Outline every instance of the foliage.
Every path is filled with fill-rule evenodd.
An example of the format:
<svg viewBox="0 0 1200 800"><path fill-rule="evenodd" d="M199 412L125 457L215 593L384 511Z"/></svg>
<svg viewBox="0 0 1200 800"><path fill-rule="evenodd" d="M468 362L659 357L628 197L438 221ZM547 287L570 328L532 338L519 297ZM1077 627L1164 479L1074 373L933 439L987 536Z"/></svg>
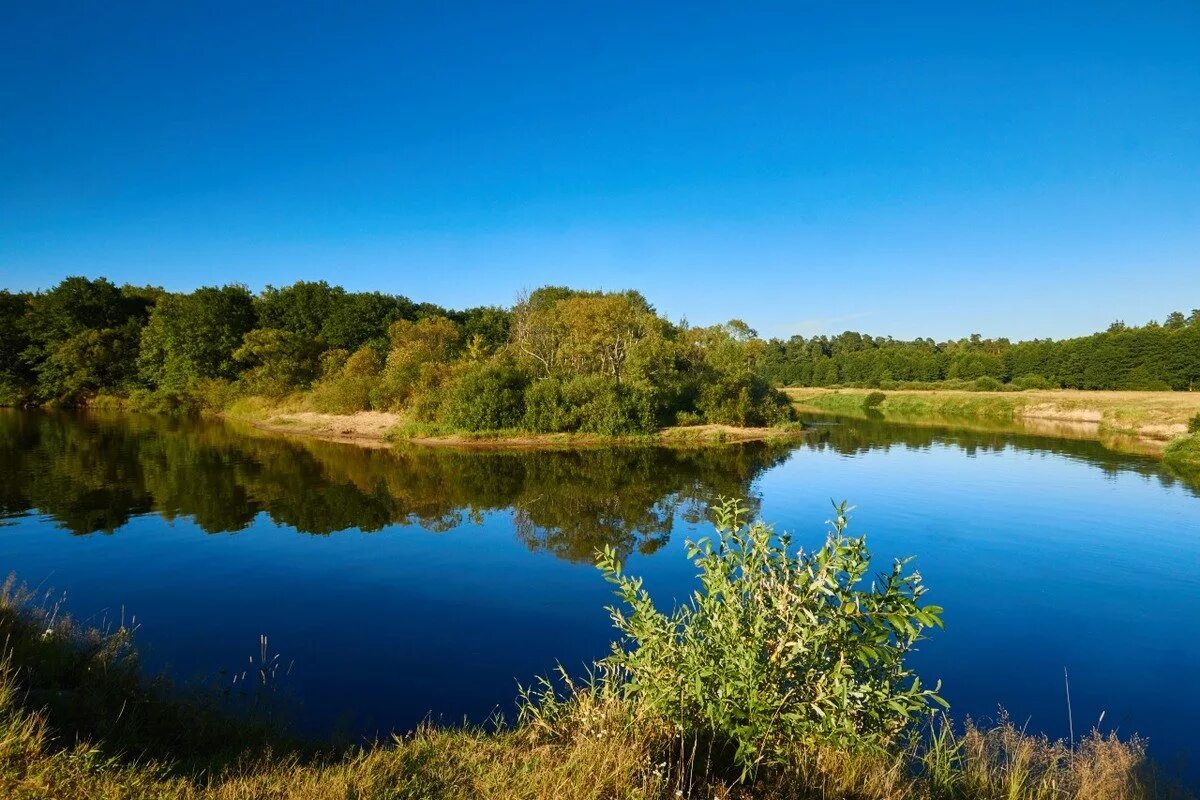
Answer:
<svg viewBox="0 0 1200 800"><path fill-rule="evenodd" d="M258 328L245 334L241 347L233 352L232 358L242 366L242 381L251 392L271 397L282 396L298 388L305 388L319 374L321 347L317 341L301 333L273 328Z"/></svg>
<svg viewBox="0 0 1200 800"><path fill-rule="evenodd" d="M238 378L238 365L232 354L242 345L245 335L255 327L256 318L252 295L242 286L227 286L219 288L202 288L185 295L165 295L157 302L142 333L138 364L141 375L151 386L180 391L202 378Z"/></svg>
<svg viewBox="0 0 1200 800"><path fill-rule="evenodd" d="M864 410L875 410L887 399L887 395L880 391L872 391L865 396L862 401L862 406Z"/></svg>
<svg viewBox="0 0 1200 800"><path fill-rule="evenodd" d="M1004 338L985 339L978 335L937 344L931 339L904 341L849 332L833 336L768 341L760 371L775 384L803 386L861 385L878 387L892 381L925 383L987 379L1024 388L1188 390L1200 386L1200 309L1187 316L1174 311L1163 326L1152 322L1138 328L1120 323L1093 335L1060 340L1044 339L1014 342Z"/></svg>
<svg viewBox="0 0 1200 800"><path fill-rule="evenodd" d="M744 509L729 501L716 510L718 537L688 543L687 552L698 568L700 587L688 602L668 615L656 609L641 580L625 575L614 551L605 550L598 564L628 610L609 609L622 638L603 666L620 680L623 693L654 715L694 731L712 731L734 749L733 757L747 774L762 764L781 764L798 745L831 745L842 748L891 745L934 704L942 702L935 689L925 689L904 660L927 627L941 624L939 607L919 603L925 589L917 572L908 573L900 560L868 587L863 585L871 557L864 538L847 535L846 503L841 504L824 545L814 552L791 552L791 539L762 523L744 524Z"/></svg>
<svg viewBox="0 0 1200 800"><path fill-rule="evenodd" d="M429 393L439 389L449 376L447 367L454 361L462 346L462 327L445 316L426 316L415 321L401 320L393 323L389 330L390 347L385 365L378 384L371 394L372 406L382 410L402 410L414 401L430 403Z"/></svg>
<svg viewBox="0 0 1200 800"><path fill-rule="evenodd" d="M29 305L30 295L0 290L0 405L23 405L33 389L34 373L25 359L25 352L30 343L26 330L25 316Z"/></svg>
<svg viewBox="0 0 1200 800"><path fill-rule="evenodd" d="M1185 436L1179 437L1171 441L1164 450L1164 461L1169 465L1187 474L1200 477L1200 433L1191 433Z"/></svg>
<svg viewBox="0 0 1200 800"><path fill-rule="evenodd" d="M755 375L744 373L740 375L721 376L717 375L700 387L696 405L697 410L707 421L737 426L763 426L777 424L791 419L791 408L785 398L775 391L762 379Z"/></svg>
<svg viewBox="0 0 1200 800"><path fill-rule="evenodd" d="M534 381L527 392L524 427L534 432L560 432L575 431L614 436L648 433L658 428L658 419L652 396L631 386L614 383L596 375L563 379L551 377Z"/></svg>
<svg viewBox="0 0 1200 800"><path fill-rule="evenodd" d="M529 378L509 361L499 360L473 365L455 382L450 391L445 417L450 424L465 431L482 431L519 427L525 413L525 389Z"/></svg>
<svg viewBox="0 0 1200 800"><path fill-rule="evenodd" d="M93 280L71 276L46 293L26 297L23 310L10 296L2 310L20 313L19 320L6 323L15 341L7 345L6 361L13 358L0 373L0 380L24 377L32 383L24 393L42 401L76 401L101 389L122 387L134 377L139 331L145 320L150 301L144 292L121 289L104 279ZM19 354L13 351L18 342L25 346Z"/></svg>
<svg viewBox="0 0 1200 800"><path fill-rule="evenodd" d="M255 300L259 325L263 328L290 332L310 340L318 338L323 332L326 322L345 297L345 291L340 287L332 287L324 281L316 282L299 281L285 288L278 288L268 285Z"/></svg>
<svg viewBox="0 0 1200 800"><path fill-rule="evenodd" d="M1043 376L1035 374L1027 374L1016 378L1012 381L1012 385L1021 390L1048 390L1059 389L1062 387Z"/></svg>
<svg viewBox="0 0 1200 800"><path fill-rule="evenodd" d="M339 349L326 351L322 358L322 379L315 384L311 396L311 402L318 411L337 414L349 414L370 409L370 396L376 385L383 366L382 360L374 348L365 346L347 356L345 351Z"/></svg>
<svg viewBox="0 0 1200 800"><path fill-rule="evenodd" d="M399 413L406 423L482 432L517 426L530 430L622 435L646 432L678 420L746 426L782 426L795 418L790 404L774 384L855 385L884 390L942 386L978 391L1054 388L1186 389L1200 384L1200 313L1169 315L1166 325L1116 326L1093 336L1061 341L1017 342L976 336L940 344L927 339L902 342L849 332L833 337L765 341L740 319L702 328L669 322L639 292L584 291L548 285L520 298L513 308L477 307L458 312L380 292L352 293L323 282L302 281L254 295L242 286L204 287L183 295L149 287L116 286L107 280L71 277L46 292L28 294L0 291L0 405L93 403L97 397L127 398L144 408L208 409L221 400L254 394L334 413L374 410ZM527 378L509 381L483 365L503 363ZM224 389L203 397L188 396L213 380ZM352 357L357 366L348 373L341 368ZM473 395L482 407L469 409Z"/></svg>

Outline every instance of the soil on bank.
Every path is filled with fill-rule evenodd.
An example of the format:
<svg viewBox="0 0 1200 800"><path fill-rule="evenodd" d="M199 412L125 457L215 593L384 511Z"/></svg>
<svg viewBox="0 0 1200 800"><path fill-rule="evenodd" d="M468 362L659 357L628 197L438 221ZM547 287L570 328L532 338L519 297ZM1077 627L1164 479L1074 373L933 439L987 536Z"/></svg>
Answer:
<svg viewBox="0 0 1200 800"><path fill-rule="evenodd" d="M349 415L339 415L308 411L268 412L261 420L234 416L258 429L279 433L300 435L376 448L386 448L401 444L430 447L448 447L472 449L554 449L650 443L681 447L791 438L803 435L800 429L764 427L742 427L714 424L667 428L650 435L619 437L577 433L550 433L544 434L512 432L433 434L405 434L401 416L393 413L365 411Z"/></svg>

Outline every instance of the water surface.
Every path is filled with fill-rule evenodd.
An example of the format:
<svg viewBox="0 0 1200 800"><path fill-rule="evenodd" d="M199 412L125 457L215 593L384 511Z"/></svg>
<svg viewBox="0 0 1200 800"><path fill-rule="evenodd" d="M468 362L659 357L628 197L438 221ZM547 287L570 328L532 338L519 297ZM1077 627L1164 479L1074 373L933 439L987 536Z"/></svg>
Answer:
<svg viewBox="0 0 1200 800"><path fill-rule="evenodd" d="M96 620L136 615L146 667L187 679L226 680L257 653L260 633L293 669L280 681L302 730L355 736L408 727L429 716L451 722L510 710L517 685L562 663L574 669L607 653L611 632L604 608L611 591L590 563L597 546L614 545L665 603L690 591L694 571L683 555L683 541L711 532L707 508L719 497L738 497L807 547L820 544L832 499L847 498L858 507L852 520L880 559L913 554L948 624L920 646L916 661L927 680L941 679L955 715L991 720L1002 706L1020 723L1058 737L1068 730L1062 670L1069 670L1076 731L1104 716L1103 728L1146 734L1157 757L1175 763L1198 759L1192 727L1200 712L1200 494L1150 457L1113 453L1096 442L859 421L823 426L792 446L753 444L685 451L648 447L535 453L365 450L347 445L269 436L212 421L6 411L0 419L0 571L65 592L77 618Z"/></svg>

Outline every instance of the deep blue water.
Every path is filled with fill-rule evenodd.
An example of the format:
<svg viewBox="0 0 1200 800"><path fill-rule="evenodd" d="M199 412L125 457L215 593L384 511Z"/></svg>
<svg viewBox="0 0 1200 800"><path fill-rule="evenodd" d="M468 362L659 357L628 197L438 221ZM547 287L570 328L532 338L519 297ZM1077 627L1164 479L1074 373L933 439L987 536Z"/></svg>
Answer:
<svg viewBox="0 0 1200 800"><path fill-rule="evenodd" d="M258 652L259 634L292 670L279 680L302 730L356 736L409 727L428 716L453 721L511 710L517 686L561 663L574 670L608 652L610 588L588 562L597 545L614 544L659 598L682 597L691 587L693 568L683 555L683 542L711 531L704 509L718 496L744 496L766 520L813 547L821 542L832 498L856 504L851 528L866 533L878 559L912 555L931 590L927 599L945 607L946 631L935 631L914 657L927 682L940 679L955 716L993 719L1001 706L1032 730L1059 736L1068 732L1063 670L1068 669L1076 732L1104 716L1102 729L1147 735L1154 755L1171 765L1197 768L1194 727L1200 708L1200 497L1195 484L1169 474L1152 458L1116 454L1092 442L858 422L825 428L794 447L747 445L683 453L647 448L559 453L395 453L253 435L218 423L0 412L0 571L67 595L67 607L83 621L136 616L145 666L187 679L226 680Z"/></svg>

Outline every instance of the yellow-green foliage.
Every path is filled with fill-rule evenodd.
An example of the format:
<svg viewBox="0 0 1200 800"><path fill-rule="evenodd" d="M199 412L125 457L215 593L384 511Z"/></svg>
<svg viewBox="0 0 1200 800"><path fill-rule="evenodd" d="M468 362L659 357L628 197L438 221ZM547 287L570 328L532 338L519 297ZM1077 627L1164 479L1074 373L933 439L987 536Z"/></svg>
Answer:
<svg viewBox="0 0 1200 800"><path fill-rule="evenodd" d="M337 414L348 414L371 409L370 395L377 382L383 366L382 361L374 348L364 347L347 356L344 350L328 350L323 361L323 377L313 387L310 397L313 407L318 411Z"/></svg>
<svg viewBox="0 0 1200 800"><path fill-rule="evenodd" d="M1168 444L1164 452L1164 461L1176 467L1193 470L1200 469L1200 433L1193 433L1174 440Z"/></svg>

